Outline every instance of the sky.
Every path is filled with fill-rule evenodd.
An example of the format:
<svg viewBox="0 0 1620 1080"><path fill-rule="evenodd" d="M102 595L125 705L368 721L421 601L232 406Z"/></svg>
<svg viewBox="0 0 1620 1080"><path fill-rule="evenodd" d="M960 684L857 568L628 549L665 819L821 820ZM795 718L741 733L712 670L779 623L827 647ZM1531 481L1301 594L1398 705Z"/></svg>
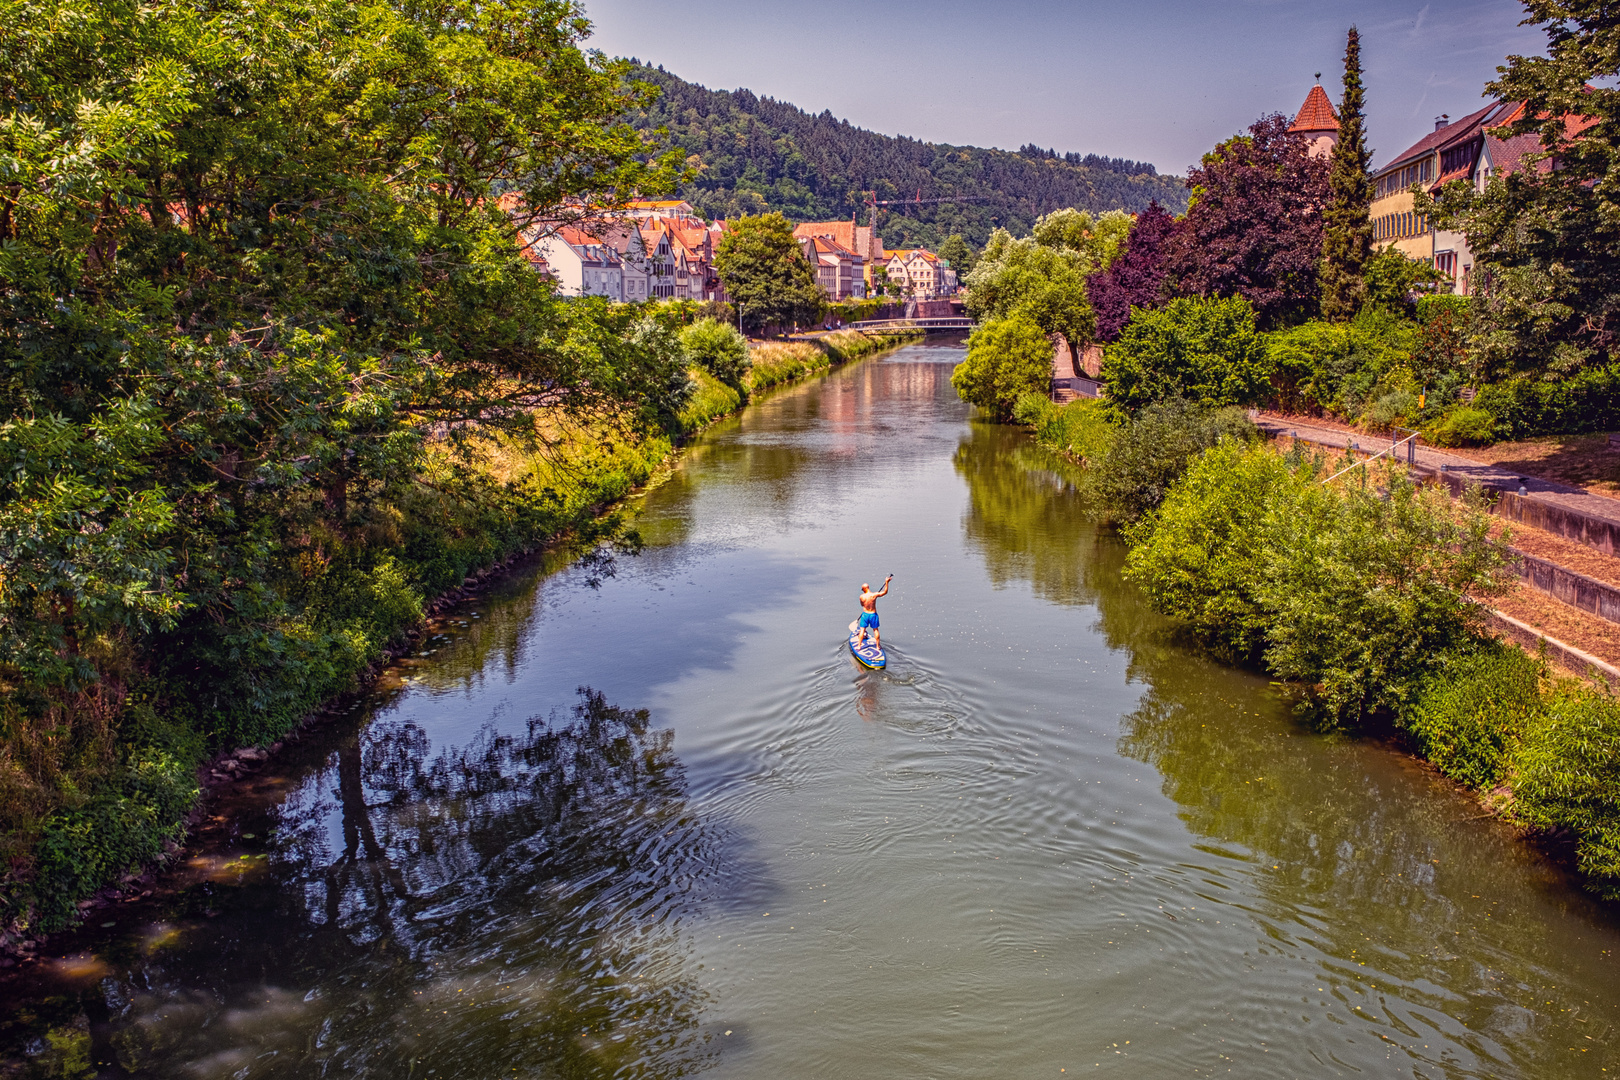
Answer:
<svg viewBox="0 0 1620 1080"><path fill-rule="evenodd" d="M1341 0L746 0L583 0L596 29L587 45L615 56L633 56L712 89L746 88L817 113L825 110L860 127L937 142L1017 149L1024 144L1152 162L1164 173L1181 174L1209 149L1267 112L1297 112L1320 71L1324 87L1338 107L1346 30L1354 23L1361 33L1369 138L1376 163L1388 161L1429 132L1442 112L1456 119L1484 106L1483 87L1507 55L1542 53L1545 39L1539 28L1519 26L1524 11L1518 0Z"/></svg>

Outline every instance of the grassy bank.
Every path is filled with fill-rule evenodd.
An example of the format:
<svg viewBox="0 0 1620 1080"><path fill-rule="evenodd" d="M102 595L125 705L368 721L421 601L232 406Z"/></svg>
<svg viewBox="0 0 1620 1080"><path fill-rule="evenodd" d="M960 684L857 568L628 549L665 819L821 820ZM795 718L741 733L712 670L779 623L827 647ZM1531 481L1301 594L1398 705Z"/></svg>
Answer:
<svg viewBox="0 0 1620 1080"><path fill-rule="evenodd" d="M1398 465L1368 468L1275 447L1261 440L1237 410L1204 411L1177 401L1158 404L1119 425L1095 402L1077 402L1061 408L1031 399L1019 411L1044 446L1084 463L1100 507L1119 524L1129 550L1124 574L1189 635L1229 662L1261 667L1290 689L1304 715L1318 725L1354 733L1397 731L1408 746L1447 776L1476 792L1494 812L1544 838L1570 842L1577 866L1594 892L1620 900L1620 704L1608 690L1553 674L1546 664L1487 632L1484 603L1510 586L1503 549L1490 536L1491 520L1479 497L1455 501L1438 488L1420 486Z"/></svg>
<svg viewBox="0 0 1620 1080"><path fill-rule="evenodd" d="M735 411L747 402L753 394L800 380L825 371L836 365L853 361L922 337L921 331L906 335L870 335L854 330L843 330L816 339L755 344L750 347L750 361L746 372L737 384L729 384L698 367L689 372L699 387L679 415L682 432L696 431L714 419Z"/></svg>

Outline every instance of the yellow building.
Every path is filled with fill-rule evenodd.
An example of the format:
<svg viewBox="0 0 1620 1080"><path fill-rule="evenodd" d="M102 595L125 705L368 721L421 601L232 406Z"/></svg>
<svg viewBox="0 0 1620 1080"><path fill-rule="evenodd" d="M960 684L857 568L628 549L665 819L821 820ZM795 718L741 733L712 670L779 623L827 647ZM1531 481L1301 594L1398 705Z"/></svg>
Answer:
<svg viewBox="0 0 1620 1080"><path fill-rule="evenodd" d="M1450 279L1450 291L1466 292L1472 258L1462 234L1436 230L1429 219L1415 211L1414 184L1432 192L1441 185L1455 179L1473 180L1486 136L1485 127L1503 122L1504 104L1495 103L1453 123L1445 115L1437 119L1435 131L1374 172L1374 199L1370 208L1376 246L1393 247L1409 257L1429 262Z"/></svg>

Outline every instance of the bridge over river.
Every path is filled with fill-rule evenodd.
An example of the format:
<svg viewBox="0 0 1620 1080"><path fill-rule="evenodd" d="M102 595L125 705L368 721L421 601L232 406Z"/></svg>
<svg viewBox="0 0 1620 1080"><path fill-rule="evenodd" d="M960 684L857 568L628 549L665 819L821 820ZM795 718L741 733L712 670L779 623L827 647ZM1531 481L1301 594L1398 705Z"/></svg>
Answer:
<svg viewBox="0 0 1620 1080"><path fill-rule="evenodd" d="M933 332L971 331L976 324L974 320L965 316L950 316L946 317L889 319L860 321L848 324L848 328L877 333L921 330Z"/></svg>

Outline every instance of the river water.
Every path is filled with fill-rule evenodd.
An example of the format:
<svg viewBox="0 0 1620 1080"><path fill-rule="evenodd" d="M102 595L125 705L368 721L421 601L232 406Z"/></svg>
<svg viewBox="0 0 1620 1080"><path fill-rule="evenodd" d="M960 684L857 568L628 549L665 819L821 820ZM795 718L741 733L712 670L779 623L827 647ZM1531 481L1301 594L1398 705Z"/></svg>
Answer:
<svg viewBox="0 0 1620 1080"><path fill-rule="evenodd" d="M1179 644L1120 575L1121 545L1092 525L1066 471L1015 430L972 421L948 383L959 345L913 346L766 399L692 445L669 481L639 500L645 551L615 567L532 572L455 615L400 681L293 753L252 797L222 805L180 891L127 905L6 988L5 1052L53 1075L184 1077L1066 1077L1596 1077L1620 1068L1617 919L1452 790L1395 752L1302 730L1263 679L1219 665ZM859 585L897 575L881 611L889 669L863 673L843 648Z"/></svg>

